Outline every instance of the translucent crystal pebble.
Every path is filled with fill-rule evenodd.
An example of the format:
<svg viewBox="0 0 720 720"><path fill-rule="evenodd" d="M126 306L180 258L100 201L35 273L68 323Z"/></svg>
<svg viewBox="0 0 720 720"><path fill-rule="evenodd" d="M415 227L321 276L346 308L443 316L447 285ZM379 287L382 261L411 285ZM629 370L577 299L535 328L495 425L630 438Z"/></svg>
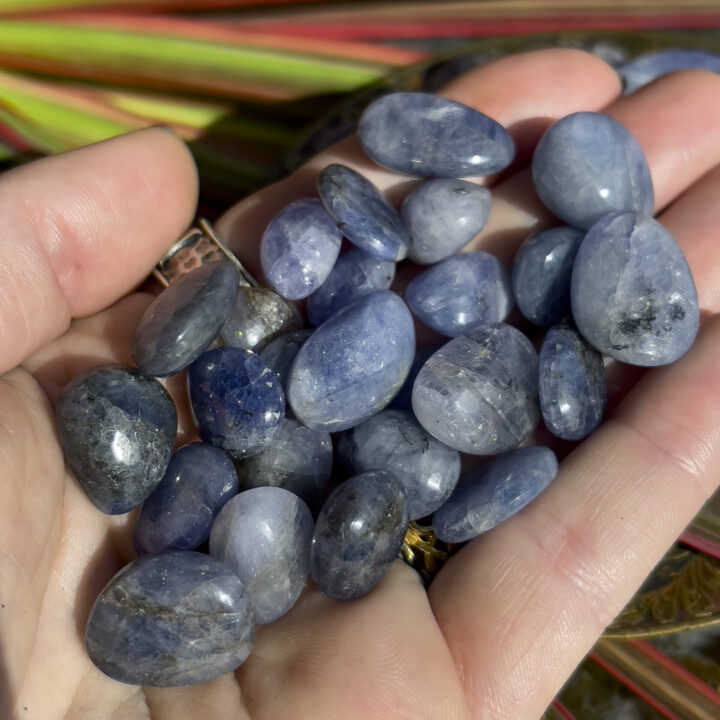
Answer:
<svg viewBox="0 0 720 720"><path fill-rule="evenodd" d="M294 493L303 499L313 512L318 512L329 483L333 462L333 447L330 435L326 432L311 430L293 418L287 418L270 446L259 454L237 462L236 466L242 490L258 487L269 486L281 487Z"/></svg>
<svg viewBox="0 0 720 720"><path fill-rule="evenodd" d="M169 394L157 380L131 367L112 365L92 369L74 378L61 391L56 404L56 424L59 441L68 463L81 487L94 505L104 513L121 514L130 511L148 497L162 479L171 457L177 428L177 414Z"/></svg>
<svg viewBox="0 0 720 720"><path fill-rule="evenodd" d="M311 571L314 582L328 596L335 599L353 599L365 595L381 580L399 554L409 520L407 498L403 487L391 473L379 469L354 476L338 487L327 500L317 520L311 551Z"/></svg>
<svg viewBox="0 0 720 720"><path fill-rule="evenodd" d="M513 160L515 152L513 140L501 125L475 109L436 95L421 93L401 92L386 95L372 102L363 113L358 128L358 137L365 153L378 164L396 171L421 176L451 178L488 175L506 168Z"/></svg>
<svg viewBox="0 0 720 720"><path fill-rule="evenodd" d="M542 415L546 426L557 437L573 441L581 440L595 430L601 422L607 403L607 394L605 374L602 356L584 340L576 330L568 326L558 326L550 329L543 342L539 356L539 391Z"/></svg>
<svg viewBox="0 0 720 720"><path fill-rule="evenodd" d="M490 211L491 194L488 189L473 183L457 179L436 178L426 182L407 196L401 207L401 214L410 234L409 259L421 264L432 264L452 255L470 242L485 227Z"/></svg>
<svg viewBox="0 0 720 720"><path fill-rule="evenodd" d="M698 298L692 275L682 252L668 231L654 219L634 213L619 213L606 216L590 229L583 241L576 257L572 275L571 294L572 312L579 331L599 351L621 361L642 366L664 365L678 359L690 348L697 333L699 322Z"/></svg>
<svg viewBox="0 0 720 720"><path fill-rule="evenodd" d="M297 354L288 383L288 400L296 417L309 428L330 432L340 431L358 424L386 406L405 381L414 356L415 340L412 316L402 300L391 291L379 291L363 297L338 311L309 338Z"/></svg>
<svg viewBox="0 0 720 720"><path fill-rule="evenodd" d="M460 472L460 457L457 451L444 445L428 434L419 424L411 413L401 410L387 409L367 420L363 423L343 433L338 444L338 453L343 463L357 473L375 469L383 469L392 473L403 485L408 497L410 519L417 519L429 515L447 499L457 483Z"/></svg>
<svg viewBox="0 0 720 720"><path fill-rule="evenodd" d="M238 293L239 274L230 262L211 262L181 276L160 294L141 317L134 330L131 347L133 358L140 369L150 375L159 377L171 375L190 365L214 340L231 311Z"/></svg>
<svg viewBox="0 0 720 720"><path fill-rule="evenodd" d="M314 526L311 514L306 504L296 494L277 487L260 487L242 492L224 506L213 525L210 538L210 554L226 564L235 571L242 581L259 625L269 623L285 614L295 603L306 583L310 564L310 549Z"/></svg>
<svg viewBox="0 0 720 720"><path fill-rule="evenodd" d="M514 297L519 309L528 320L537 325L544 327L559 323L570 315L570 286L573 263L580 244L584 236L584 232L567 226L562 226L542 231L527 238L519 248L514 261L511 278Z"/></svg>
<svg viewBox="0 0 720 720"><path fill-rule="evenodd" d="M342 234L325 210L319 200L310 198L298 200L285 207L270 222L261 239L260 252L263 271L267 280L279 294L288 299L295 300L307 297L323 283L332 269L340 250Z"/></svg>
<svg viewBox="0 0 720 720"><path fill-rule="evenodd" d="M666 50L644 54L621 65L618 69L624 80L624 94L628 94L656 79L667 74L681 70L698 69L720 73L720 55L698 50Z"/></svg>
<svg viewBox="0 0 720 720"><path fill-rule="evenodd" d="M517 449L494 458L460 482L457 488L446 503L433 514L432 525L438 538L445 542L456 543L467 541L491 529L518 512L542 492L556 476L558 468L557 460L551 449L544 447L534 446Z"/></svg>
<svg viewBox="0 0 720 720"><path fill-rule="evenodd" d="M87 651L93 663L105 674L118 681L131 684L162 687L181 686L207 682L237 668L250 654L255 634L253 611L241 582L229 567L208 555L187 551L171 551L138 558L117 573L99 595L92 608L86 627L85 640Z"/></svg>
<svg viewBox="0 0 720 720"><path fill-rule="evenodd" d="M339 257L327 280L307 300L308 321L314 326L319 326L341 308L372 292L390 288L395 276L395 263L378 259L356 247Z"/></svg>
<svg viewBox="0 0 720 720"><path fill-rule="evenodd" d="M481 325L503 321L514 306L509 276L502 264L491 254L480 252L471 252L449 257L418 275L408 284L405 295L409 307L420 320L436 331L446 336L455 337Z"/></svg>
<svg viewBox="0 0 720 720"><path fill-rule="evenodd" d="M279 377L283 391L287 392L287 381L292 364L301 347L313 332L312 328L291 332L277 337L264 348L260 354L263 360Z"/></svg>
<svg viewBox="0 0 720 720"><path fill-rule="evenodd" d="M169 550L193 550L208 539L213 520L224 504L238 492L238 479L233 463L223 451L211 445L196 443L181 448L174 453L162 481L143 504L134 528L134 545L138 554L153 553Z"/></svg>
<svg viewBox="0 0 720 720"><path fill-rule="evenodd" d="M397 212L386 199L379 189L363 176L350 168L339 164L331 164L321 171L318 178L318 192L325 208L348 240L378 259L395 262L404 259L407 255L409 237L406 228Z"/></svg>
<svg viewBox="0 0 720 720"><path fill-rule="evenodd" d="M284 419L285 401L278 377L255 353L239 348L221 347L206 352L190 366L188 373L188 384L191 407L196 426L201 439L223 449L234 457L243 457L255 454L266 448L278 434Z"/></svg>
<svg viewBox="0 0 720 720"><path fill-rule="evenodd" d="M532 162L532 171L535 188L541 200L557 217L573 227L588 228L606 214L621 211L634 211L652 215L654 204L654 193L647 161L640 146L628 130L616 120L598 113L580 112L561 118L547 130L536 147Z"/></svg>
<svg viewBox="0 0 720 720"><path fill-rule="evenodd" d="M498 454L514 448L530 436L539 421L538 378L538 357L531 343L519 330L502 323L494 323L474 330L447 343L429 358L416 377L412 398L413 411L421 425L443 443L460 451L475 454Z"/></svg>

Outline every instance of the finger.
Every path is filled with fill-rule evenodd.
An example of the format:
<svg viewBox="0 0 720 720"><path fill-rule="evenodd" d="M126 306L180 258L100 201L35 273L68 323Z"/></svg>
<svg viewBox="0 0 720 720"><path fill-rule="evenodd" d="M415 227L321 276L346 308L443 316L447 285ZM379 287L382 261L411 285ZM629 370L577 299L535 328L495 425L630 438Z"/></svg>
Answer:
<svg viewBox="0 0 720 720"><path fill-rule="evenodd" d="M0 209L4 230L0 240L0 274L3 278L3 291L0 295L0 373L12 368L40 346L64 332L73 316L83 316L105 307L139 283L164 251L191 222L196 205L197 179L193 162L185 145L170 131L155 127L23 166L0 177Z"/></svg>

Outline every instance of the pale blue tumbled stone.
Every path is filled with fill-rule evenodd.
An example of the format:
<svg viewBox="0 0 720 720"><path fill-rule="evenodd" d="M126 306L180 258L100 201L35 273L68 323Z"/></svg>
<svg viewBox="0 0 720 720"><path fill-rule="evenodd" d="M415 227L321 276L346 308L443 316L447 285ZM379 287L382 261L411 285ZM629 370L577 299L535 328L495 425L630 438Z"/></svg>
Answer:
<svg viewBox="0 0 720 720"><path fill-rule="evenodd" d="M414 357L415 340L412 316L404 303L396 294L389 291L376 291L339 310L309 338L297 354L288 382L288 400L295 415L301 422L312 429L333 432L344 430L361 422L386 406L405 381Z"/></svg>
<svg viewBox="0 0 720 720"><path fill-rule="evenodd" d="M529 437L539 421L538 376L538 357L530 341L517 329L501 322L478 328L450 341L430 357L416 377L412 398L413 411L423 427L443 443L460 451L475 454L498 454L515 447Z"/></svg>
<svg viewBox="0 0 720 720"><path fill-rule="evenodd" d="M318 178L318 192L325 208L347 239L358 247L379 259L394 262L404 259L408 254L409 235L399 215L376 186L359 173L346 166L332 163L321 171Z"/></svg>
<svg viewBox="0 0 720 720"><path fill-rule="evenodd" d="M449 257L418 275L408 284L405 295L408 305L414 314L429 327L446 336L455 337L481 325L503 321L514 306L509 276L503 265L491 254L480 252L471 252Z"/></svg>
<svg viewBox="0 0 720 720"><path fill-rule="evenodd" d="M557 459L550 448L534 446L514 450L494 458L474 472L469 477L462 480L447 502L434 513L432 521L433 528L438 538L444 542L455 543L467 541L493 528L519 511L544 490L556 476L558 468Z"/></svg>
<svg viewBox="0 0 720 720"><path fill-rule="evenodd" d="M278 487L259 487L242 492L226 504L214 522L210 537L210 554L226 564L234 570L243 583L258 624L267 624L284 615L295 603L306 583L309 571L310 549L314 526L311 513L306 504L294 493Z"/></svg>
<svg viewBox="0 0 720 720"><path fill-rule="evenodd" d="M279 336L265 347L260 354L263 361L278 375L283 391L287 392L287 381L290 369L299 350L314 331L310 329L305 330L299 330Z"/></svg>
<svg viewBox="0 0 720 720"><path fill-rule="evenodd" d="M365 153L378 164L393 170L414 175L452 178L489 175L504 169L513 161L515 153L513 140L500 124L477 110L445 98L425 93L400 92L386 95L377 99L365 109L358 126L358 137Z"/></svg>
<svg viewBox="0 0 720 720"><path fill-rule="evenodd" d="M576 330L568 326L558 326L550 329L543 342L539 355L539 391L542 415L546 426L557 437L573 441L581 440L595 430L601 422L607 403L607 394L605 374L602 356L584 340Z"/></svg>
<svg viewBox="0 0 720 720"><path fill-rule="evenodd" d="M342 234L318 199L302 199L293 202L282 210L271 220L262 237L260 247L260 258L265 277L280 295L292 301L307 297L323 283L332 269L340 249Z"/></svg>
<svg viewBox="0 0 720 720"><path fill-rule="evenodd" d="M624 94L628 94L664 75L681 70L698 69L720 73L720 55L698 50L666 50L645 54L622 64L617 68L624 80Z"/></svg>
<svg viewBox="0 0 720 720"><path fill-rule="evenodd" d="M630 211L652 214L654 206L654 192L648 164L640 145L627 129L617 121L600 113L580 112L566 116L555 123L544 133L535 150L532 161L532 172L535 189L543 203L561 220L574 227L588 228L606 214L613 212Z"/></svg>
<svg viewBox="0 0 720 720"><path fill-rule="evenodd" d="M311 554L311 571L314 582L328 596L335 599L353 599L363 596L375 587L398 557L409 521L407 496L400 482L389 472L376 470L354 476L342 484L330 495L318 517L313 538Z"/></svg>
<svg viewBox="0 0 720 720"><path fill-rule="evenodd" d="M432 264L452 255L470 242L484 227L489 216L491 197L489 189L460 179L437 178L426 182L407 196L401 207L401 215L407 226L410 236L409 259L421 264Z"/></svg>
<svg viewBox="0 0 720 720"><path fill-rule="evenodd" d="M327 280L307 300L307 312L310 325L319 326L341 308L374 291L389 289L395 277L395 263L379 259L357 248L355 248L339 257Z"/></svg>
<svg viewBox="0 0 720 720"><path fill-rule="evenodd" d="M692 275L682 252L669 232L653 218L629 212L608 215L592 227L584 238L576 257L572 275L571 298L573 316L580 333L599 351L621 361L642 366L664 365L678 359L690 348L698 331L699 319L698 297Z"/></svg>

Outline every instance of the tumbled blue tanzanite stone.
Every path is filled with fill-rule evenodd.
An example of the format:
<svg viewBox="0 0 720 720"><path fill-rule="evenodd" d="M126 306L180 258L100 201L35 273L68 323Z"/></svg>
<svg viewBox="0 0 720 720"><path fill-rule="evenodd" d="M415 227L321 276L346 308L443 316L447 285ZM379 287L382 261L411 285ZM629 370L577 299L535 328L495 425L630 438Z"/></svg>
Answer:
<svg viewBox="0 0 720 720"><path fill-rule="evenodd" d="M539 392L542 415L546 426L557 437L573 441L581 440L595 430L601 422L607 403L607 394L605 374L602 356L584 340L576 330L568 326L558 326L550 329L543 342L539 356Z"/></svg>
<svg viewBox="0 0 720 720"><path fill-rule="evenodd" d="M292 332L279 336L267 345L260 354L261 359L278 375L284 394L287 390L287 381L290 369L299 350L314 331L313 329L305 329Z"/></svg>
<svg viewBox="0 0 720 720"><path fill-rule="evenodd" d="M480 252L471 252L449 257L418 275L407 286L405 296L410 309L422 322L443 335L454 337L465 333L479 326L502 321L506 318L513 306L513 300L509 277L503 265L491 254Z"/></svg>
<svg viewBox="0 0 720 720"><path fill-rule="evenodd" d="M662 365L675 361L689 349L695 338L699 324L698 298L692 275L682 252L668 231L652 218L629 212L608 215L593 226L584 238L576 257L572 275L571 294L572 312L579 331L599 351L621 361L642 366Z"/></svg>
<svg viewBox="0 0 720 720"><path fill-rule="evenodd" d="M408 497L410 519L422 518L432 513L448 498L457 483L460 472L460 457L458 452L442 444L425 431L410 412L389 408L342 434L338 445L338 455L345 466L350 468L354 474L381 468L390 472L403 484Z"/></svg>
<svg viewBox="0 0 720 720"><path fill-rule="evenodd" d="M412 363L415 347L414 327L411 314L401 299L391 291L379 291L363 297L338 311L309 338L297 354L288 383L288 400L296 417L311 429L333 432L344 430L361 422L386 406L403 384Z"/></svg>
<svg viewBox="0 0 720 720"><path fill-rule="evenodd" d="M243 583L258 624L267 624L284 615L295 603L306 583L310 564L310 549L314 527L311 513L306 504L295 493L276 487L259 487L242 492L226 504L213 524L210 539L210 554L225 563L234 570Z"/></svg>
<svg viewBox="0 0 720 720"><path fill-rule="evenodd" d="M402 485L390 472L375 470L354 476L342 484L330 495L318 517L312 542L311 559L311 573L316 584L325 594L334 599L353 599L365 595L381 580L399 554L409 520L407 497Z"/></svg>
<svg viewBox="0 0 720 720"><path fill-rule="evenodd" d="M207 682L237 668L250 654L255 634L253 611L240 579L226 565L207 555L188 551L170 551L139 558L120 570L102 591L93 605L86 627L85 640L87 651L93 663L105 674L118 681L135 685L169 687Z"/></svg>
<svg viewBox="0 0 720 720"><path fill-rule="evenodd" d="M277 435L284 419L285 401L278 377L256 354L248 350L230 347L221 347L206 352L190 366L188 373L188 385L192 412L200 438L224 450L234 457L243 457L255 454L266 448Z"/></svg>
<svg viewBox="0 0 720 720"><path fill-rule="evenodd" d="M406 229L398 213L390 204L378 188L363 176L350 168L339 164L331 164L321 171L318 178L318 191L323 205L348 240L378 259L395 262L403 259L407 256L409 237Z"/></svg>
<svg viewBox="0 0 720 720"><path fill-rule="evenodd" d="M488 189L473 183L457 179L436 178L426 182L407 196L401 207L401 215L410 233L410 245L408 257L415 262L422 264L432 264L452 255L470 242L485 226L490 212L491 195Z"/></svg>
<svg viewBox="0 0 720 720"><path fill-rule="evenodd" d="M291 301L307 297L325 281L338 256L343 235L318 200L313 198L298 200L285 207L270 222L261 239L260 254L262 267L266 278L279 294Z"/></svg>
<svg viewBox="0 0 720 720"><path fill-rule="evenodd" d="M91 369L71 380L61 391L56 404L56 424L59 441L68 463L82 489L97 508L107 514L123 514L133 509L148 497L162 479L171 457L177 428L177 414L169 394L157 380L133 368L119 365L111 365Z"/></svg>
<svg viewBox="0 0 720 720"><path fill-rule="evenodd" d="M461 482L445 504L434 513L432 521L433 528L438 538L444 542L455 543L467 541L493 528L519 511L547 487L557 474L558 464L555 455L549 448L534 446L514 450L492 459Z"/></svg>
<svg viewBox="0 0 720 720"><path fill-rule="evenodd" d="M134 545L138 554L154 553L166 550L193 550L208 539L213 520L224 504L238 492L238 479L232 461L223 451L211 445L196 443L181 448L173 454L162 481L143 504L134 528Z"/></svg>
<svg viewBox="0 0 720 720"><path fill-rule="evenodd" d="M460 451L475 454L498 454L514 448L530 436L539 421L538 378L538 357L530 341L517 329L501 322L478 328L450 341L430 357L416 377L412 399L414 413L423 427L443 443Z"/></svg>
<svg viewBox="0 0 720 720"><path fill-rule="evenodd" d="M511 278L514 297L519 309L528 320L537 325L546 327L560 322L570 315L570 287L573 262L585 232L572 228L564 226L542 231L527 238L519 248L514 261Z"/></svg>
<svg viewBox="0 0 720 720"><path fill-rule="evenodd" d="M606 214L629 210L651 215L654 207L654 192L648 164L640 145L626 128L613 118L594 112L580 112L566 116L555 123L544 133L535 150L532 162L532 171L535 188L541 200L557 217L573 227L588 228Z"/></svg>
<svg viewBox="0 0 720 720"><path fill-rule="evenodd" d="M395 277L395 263L379 259L357 248L355 248L339 257L327 280L307 299L307 311L309 323L318 327L341 308L374 291L389 289Z"/></svg>
<svg viewBox="0 0 720 720"><path fill-rule="evenodd" d="M624 94L626 95L660 77L670 73L682 70L697 69L720 73L720 55L698 50L664 50L645 54L624 63L618 67L618 71L624 80Z"/></svg>
<svg viewBox="0 0 720 720"><path fill-rule="evenodd" d="M386 95L372 102L363 113L358 126L358 137L365 153L378 164L396 171L420 176L452 178L489 175L504 169L513 161L515 153L513 140L501 125L489 117L470 107L439 96L423 93L401 92Z"/></svg>

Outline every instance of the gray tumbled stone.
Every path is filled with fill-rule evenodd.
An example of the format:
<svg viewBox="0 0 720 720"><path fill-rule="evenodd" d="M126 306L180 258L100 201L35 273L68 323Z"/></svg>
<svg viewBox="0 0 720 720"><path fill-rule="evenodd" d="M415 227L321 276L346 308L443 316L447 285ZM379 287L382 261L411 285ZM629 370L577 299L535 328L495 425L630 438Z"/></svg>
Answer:
<svg viewBox="0 0 720 720"><path fill-rule="evenodd" d="M618 71L624 80L624 94L629 94L656 79L669 73L691 69L699 69L717 73L720 73L720 55L699 50L681 49L665 50L641 55L620 65Z"/></svg>

